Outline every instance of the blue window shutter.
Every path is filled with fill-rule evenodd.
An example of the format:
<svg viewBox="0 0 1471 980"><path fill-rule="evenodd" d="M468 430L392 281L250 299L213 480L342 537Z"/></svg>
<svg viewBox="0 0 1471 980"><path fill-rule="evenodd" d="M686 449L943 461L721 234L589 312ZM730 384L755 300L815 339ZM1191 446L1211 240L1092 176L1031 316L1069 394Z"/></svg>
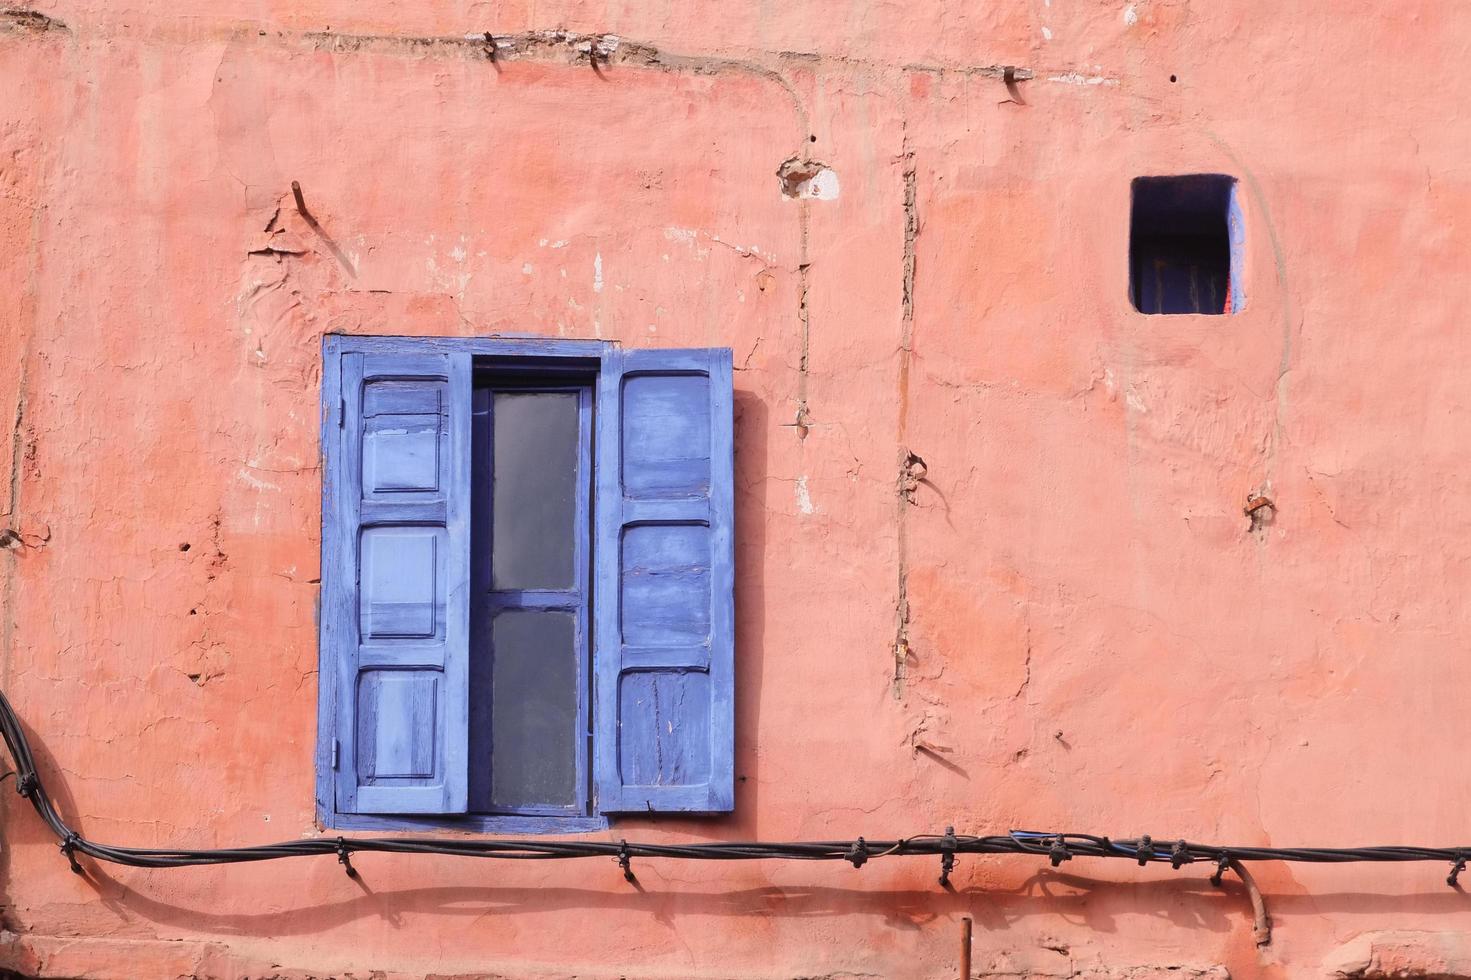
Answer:
<svg viewBox="0 0 1471 980"><path fill-rule="evenodd" d="M734 690L732 364L729 349L612 351L605 356L598 381L597 494L595 509L595 773L600 812L727 812L733 808Z"/></svg>
<svg viewBox="0 0 1471 980"><path fill-rule="evenodd" d="M338 813L458 814L466 811L468 731L470 441L472 375L470 355L434 353L404 355L340 353L340 391L340 426L326 442L328 487L324 495L323 645L335 670L335 731L338 742L335 794Z"/></svg>

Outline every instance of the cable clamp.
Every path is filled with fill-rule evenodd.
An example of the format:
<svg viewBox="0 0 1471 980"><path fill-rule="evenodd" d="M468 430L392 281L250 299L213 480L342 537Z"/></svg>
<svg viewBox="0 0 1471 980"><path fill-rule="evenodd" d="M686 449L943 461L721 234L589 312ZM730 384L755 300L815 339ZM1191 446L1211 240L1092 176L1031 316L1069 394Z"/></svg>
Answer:
<svg viewBox="0 0 1471 980"><path fill-rule="evenodd" d="M1218 857L1216 869L1209 880L1212 886L1221 888L1223 875L1230 865L1231 861L1230 855L1228 851L1222 851Z"/></svg>
<svg viewBox="0 0 1471 980"><path fill-rule="evenodd" d="M1049 859L1052 867L1057 868L1064 862L1072 860L1073 854L1067 847L1062 837L1058 837L1053 839L1048 851Z"/></svg>
<svg viewBox="0 0 1471 980"><path fill-rule="evenodd" d="M951 888L950 877L955 865L955 856L958 849L959 843L955 835L953 826L947 826L940 845L941 851L941 872L938 883L945 888Z"/></svg>
<svg viewBox="0 0 1471 980"><path fill-rule="evenodd" d="M1451 871L1446 880L1447 884L1453 888L1459 888L1458 880L1461 873L1466 869L1467 863L1467 858L1464 852L1458 850L1455 854L1455 860Z"/></svg>
<svg viewBox="0 0 1471 980"><path fill-rule="evenodd" d="M631 857L626 840L621 840L619 848L617 858L619 866L626 881L632 883L636 881L636 877L631 868Z"/></svg>
<svg viewBox="0 0 1471 980"><path fill-rule="evenodd" d="M16 786L16 790L19 795L28 799L31 798L39 787L39 781L35 773L33 772L27 772L17 777Z"/></svg>
<svg viewBox="0 0 1471 980"><path fill-rule="evenodd" d="M349 846L344 838L340 837L337 840L336 850L338 861L343 866L348 877L355 879L359 877L358 872L351 863Z"/></svg>
<svg viewBox="0 0 1471 980"><path fill-rule="evenodd" d="M626 840L621 840L618 854L618 864L626 881L630 883L636 883L636 876L631 868L631 857Z"/></svg>
<svg viewBox="0 0 1471 980"><path fill-rule="evenodd" d="M1139 866L1144 867L1154 856L1154 851L1152 838L1148 835L1144 835L1138 842L1136 847L1135 854Z"/></svg>
<svg viewBox="0 0 1471 980"><path fill-rule="evenodd" d="M1182 838L1173 845L1170 855L1170 862L1173 869L1178 870L1184 864L1192 863L1195 859L1189 854L1186 841Z"/></svg>
<svg viewBox="0 0 1471 980"><path fill-rule="evenodd" d="M850 862L856 870L860 868L867 862L869 855L865 839L860 836L849 848L844 859Z"/></svg>
<svg viewBox="0 0 1471 980"><path fill-rule="evenodd" d="M71 871L76 874L83 874L83 869L76 859L75 852L80 843L80 839L75 832L69 832L59 845L59 849L66 857L69 863Z"/></svg>

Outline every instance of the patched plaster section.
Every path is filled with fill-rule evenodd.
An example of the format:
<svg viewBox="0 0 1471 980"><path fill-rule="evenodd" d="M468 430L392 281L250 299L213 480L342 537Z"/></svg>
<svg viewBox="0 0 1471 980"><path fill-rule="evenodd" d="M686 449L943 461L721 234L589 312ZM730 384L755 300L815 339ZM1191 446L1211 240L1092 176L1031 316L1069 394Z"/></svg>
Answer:
<svg viewBox="0 0 1471 980"><path fill-rule="evenodd" d="M809 492L807 476L803 475L798 477L795 483L795 494L798 511L803 515L811 515L816 511Z"/></svg>
<svg viewBox="0 0 1471 980"><path fill-rule="evenodd" d="M1338 948L1324 962L1325 976L1350 980L1370 980L1374 978L1442 978L1446 980L1471 977L1471 942L1464 932L1399 930L1363 933Z"/></svg>
<svg viewBox="0 0 1471 980"><path fill-rule="evenodd" d="M1119 83L1117 79L1099 75L1087 75L1074 71L1048 76L1047 81L1082 86L1117 86Z"/></svg>
<svg viewBox="0 0 1471 980"><path fill-rule="evenodd" d="M798 200L836 200L840 189L837 173L825 164L812 160L805 160L793 157L783 161L777 172L783 197Z"/></svg>

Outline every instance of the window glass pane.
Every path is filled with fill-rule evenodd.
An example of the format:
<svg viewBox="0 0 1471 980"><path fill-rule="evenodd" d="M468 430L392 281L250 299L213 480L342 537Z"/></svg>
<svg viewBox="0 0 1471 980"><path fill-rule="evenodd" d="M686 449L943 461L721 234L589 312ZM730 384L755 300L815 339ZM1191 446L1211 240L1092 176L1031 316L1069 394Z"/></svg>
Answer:
<svg viewBox="0 0 1471 980"><path fill-rule="evenodd" d="M578 396L574 393L496 392L493 399L493 450L492 587L498 590L541 589L575 588L574 554L579 427Z"/></svg>
<svg viewBox="0 0 1471 980"><path fill-rule="evenodd" d="M571 806L577 802L578 673L574 614L563 611L508 610L497 614L492 625L491 804L497 809L532 806Z"/></svg>

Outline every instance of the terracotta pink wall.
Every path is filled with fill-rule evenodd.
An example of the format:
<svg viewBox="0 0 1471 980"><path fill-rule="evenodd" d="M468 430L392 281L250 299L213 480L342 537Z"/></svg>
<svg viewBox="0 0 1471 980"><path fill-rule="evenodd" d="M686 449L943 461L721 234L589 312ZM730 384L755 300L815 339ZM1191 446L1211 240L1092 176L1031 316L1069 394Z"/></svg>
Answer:
<svg viewBox="0 0 1471 980"><path fill-rule="evenodd" d="M729 820L621 821L608 836L682 840L885 836L1030 827L1240 843L1451 845L1468 837L1466 591L1471 584L1471 393L1467 387L1471 15L1453 3L1056 0L992 3L257 2L55 0L39 19L0 14L0 429L9 434L3 520L21 536L3 555L0 683L34 732L52 789L89 837L129 844L208 847L313 835L320 338L324 331L615 337L630 345L723 345L736 351L738 540L738 807ZM1156 976L1308 977L1420 968L1471 976L1471 900L1443 885L1446 867L1257 867L1276 932L1258 951L1244 892L1208 886L1205 871L1077 861L1056 872L1029 858L962 859L954 895L939 891L931 859L830 865L643 863L635 892L611 861L525 865L364 855L360 887L329 860L152 873L97 866L73 877L30 809L8 792L3 807L4 965L47 976L919 977L955 977L961 917L976 921L976 970L985 976ZM1201 170L1240 177L1247 225L1247 309L1236 317L1140 317L1126 299L1129 178ZM623 38L601 76L560 40L492 64L464 34L554 29ZM774 172L793 155L822 161L839 176L835 200L786 200ZM1241 508L1254 491L1276 501L1275 521L1253 532ZM301 221L289 201L294 178L340 255ZM1016 103L990 66L1028 69ZM926 468L909 495L901 475L912 451Z"/></svg>

